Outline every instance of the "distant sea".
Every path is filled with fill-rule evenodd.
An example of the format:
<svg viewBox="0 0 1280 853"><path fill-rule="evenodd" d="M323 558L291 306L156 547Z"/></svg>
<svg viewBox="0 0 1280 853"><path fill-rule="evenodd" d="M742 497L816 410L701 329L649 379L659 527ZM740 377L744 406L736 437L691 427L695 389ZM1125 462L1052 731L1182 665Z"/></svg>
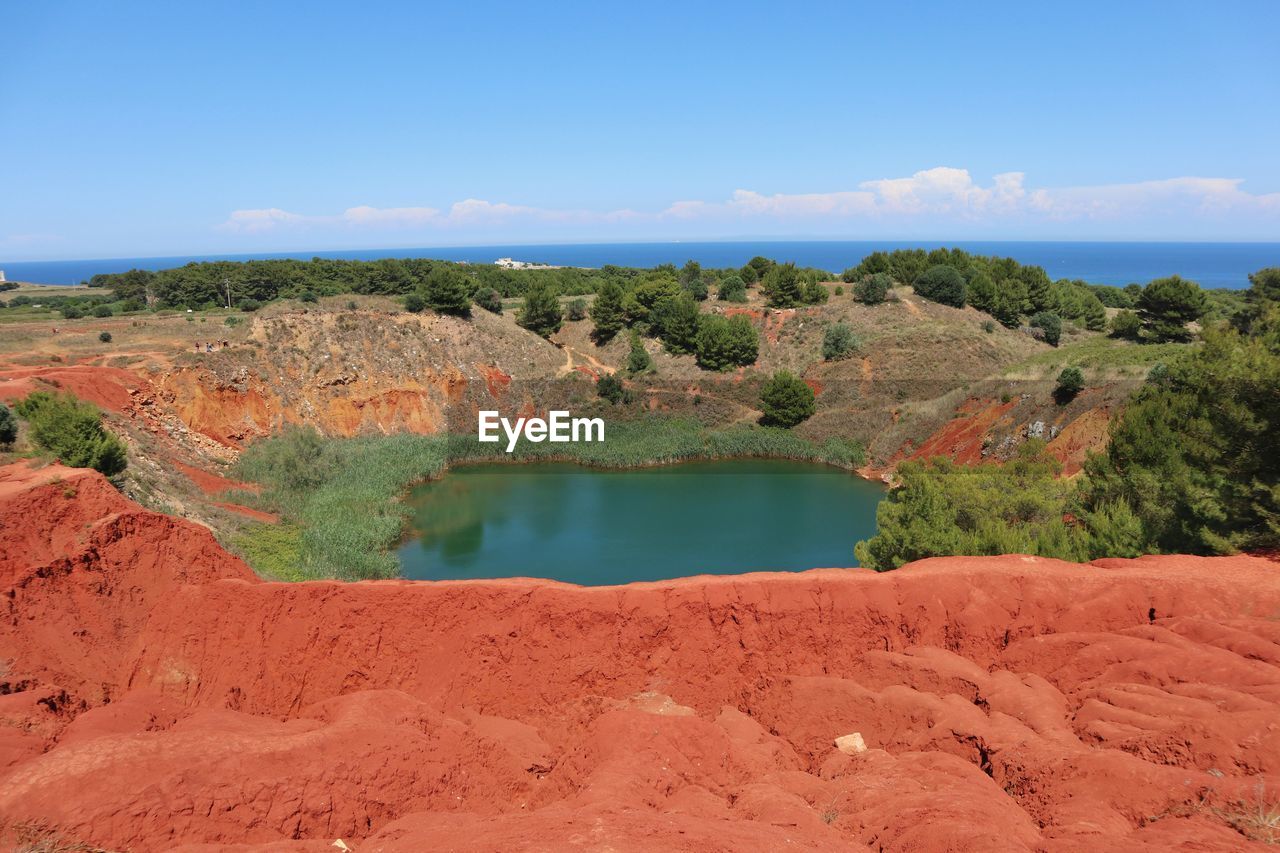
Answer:
<svg viewBox="0 0 1280 853"><path fill-rule="evenodd" d="M116 273L135 268L157 270L199 261L313 257L360 260L415 257L488 264L501 257L563 266L598 267L608 264L649 268L662 263L682 264L690 258L710 267L740 266L756 254L836 272L855 265L871 251L901 248L959 247L971 253L1014 257L1018 262L1043 266L1052 278L1069 278L1121 286L1176 274L1210 288L1247 288L1249 273L1268 266L1280 266L1280 243L1015 242L839 241L746 241L738 242L698 242L501 245L443 248L415 248L260 254L174 256L0 263L9 280L50 284L78 284L99 273Z"/></svg>

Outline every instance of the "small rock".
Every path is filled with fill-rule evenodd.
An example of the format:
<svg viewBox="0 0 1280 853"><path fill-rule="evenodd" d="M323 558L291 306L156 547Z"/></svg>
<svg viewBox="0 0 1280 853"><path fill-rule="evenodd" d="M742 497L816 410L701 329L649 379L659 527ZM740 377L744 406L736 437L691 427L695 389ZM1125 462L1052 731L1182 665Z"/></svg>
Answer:
<svg viewBox="0 0 1280 853"><path fill-rule="evenodd" d="M862 736L859 732L854 732L843 736L837 737L834 742L835 747L840 751L846 754L854 755L864 753L868 749Z"/></svg>

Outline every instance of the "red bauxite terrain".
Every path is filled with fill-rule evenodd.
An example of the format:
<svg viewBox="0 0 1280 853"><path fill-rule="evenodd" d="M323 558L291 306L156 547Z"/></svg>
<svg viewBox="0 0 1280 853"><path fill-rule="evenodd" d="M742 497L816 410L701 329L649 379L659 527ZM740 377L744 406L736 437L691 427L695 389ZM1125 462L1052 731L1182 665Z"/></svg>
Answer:
<svg viewBox="0 0 1280 853"><path fill-rule="evenodd" d="M611 588L580 588L534 580L461 583L265 583L196 524L140 509L91 471L13 466L0 469L0 814L4 834L118 850L332 850L336 838L355 850L1104 850L1236 850L1268 835L1280 792L1280 566L1260 558L1161 557L1078 565L1018 556L929 560L883 576L851 569L709 578Z"/></svg>

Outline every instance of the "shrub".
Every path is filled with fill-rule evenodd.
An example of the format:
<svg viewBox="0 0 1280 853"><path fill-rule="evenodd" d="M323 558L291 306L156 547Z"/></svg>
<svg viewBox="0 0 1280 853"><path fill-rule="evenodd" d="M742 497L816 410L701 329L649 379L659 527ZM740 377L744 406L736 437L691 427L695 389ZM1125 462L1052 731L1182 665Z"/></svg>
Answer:
<svg viewBox="0 0 1280 853"><path fill-rule="evenodd" d="M704 301L708 298L709 290L705 281L701 278L697 278L682 283L683 288L691 297L697 301Z"/></svg>
<svg viewBox="0 0 1280 853"><path fill-rule="evenodd" d="M1054 391L1054 398L1061 405L1068 403L1076 397L1084 387L1084 377L1080 368L1073 366L1068 366L1061 371L1057 380L1057 385Z"/></svg>
<svg viewBox="0 0 1280 853"><path fill-rule="evenodd" d="M451 267L436 265L428 273L422 287L422 293L427 305L437 312L464 317L470 315L471 305L470 293L471 289L470 280L462 273Z"/></svg>
<svg viewBox="0 0 1280 853"><path fill-rule="evenodd" d="M241 322L241 318L233 315L230 315L225 318L224 322L226 326L232 327L236 326Z"/></svg>
<svg viewBox="0 0 1280 853"><path fill-rule="evenodd" d="M0 445L10 446L17 438L18 426L17 422L11 410L4 404L0 402Z"/></svg>
<svg viewBox="0 0 1280 853"><path fill-rule="evenodd" d="M1030 325L1041 330L1045 341L1054 347L1058 346L1061 337L1062 325L1061 318L1052 312L1040 311L1031 318Z"/></svg>
<svg viewBox="0 0 1280 853"><path fill-rule="evenodd" d="M802 299L804 303L812 305L826 303L830 299L830 294L826 287L816 280L812 280L804 283L802 286Z"/></svg>
<svg viewBox="0 0 1280 853"><path fill-rule="evenodd" d="M413 313L421 313L428 306L425 298L417 292L407 294L404 300L404 304L406 311Z"/></svg>
<svg viewBox="0 0 1280 853"><path fill-rule="evenodd" d="M358 310L358 305L355 300L349 300L346 305L347 309L352 310Z"/></svg>
<svg viewBox="0 0 1280 853"><path fill-rule="evenodd" d="M475 304L485 310L495 314L501 314L503 310L502 298L499 292L490 286L477 291L475 295Z"/></svg>
<svg viewBox="0 0 1280 853"><path fill-rule="evenodd" d="M860 280L855 287L855 295L858 300L869 305L879 304L884 302L892 286L892 278L886 273L876 273Z"/></svg>
<svg viewBox="0 0 1280 853"><path fill-rule="evenodd" d="M524 304L517 317L517 324L545 338L560 330L563 320L563 315L556 293L543 281L535 281L527 290Z"/></svg>
<svg viewBox="0 0 1280 853"><path fill-rule="evenodd" d="M1142 323L1138 315L1133 311L1125 309L1118 312L1112 319L1110 325L1110 336L1118 338L1138 341L1141 335Z"/></svg>
<svg viewBox="0 0 1280 853"><path fill-rule="evenodd" d="M587 317L587 304L584 298L579 297L571 300L568 304L566 310L566 316L569 321L581 321Z"/></svg>
<svg viewBox="0 0 1280 853"><path fill-rule="evenodd" d="M103 343L109 343L112 341L113 337L111 333L107 331L101 331L98 336L98 340Z"/></svg>
<svg viewBox="0 0 1280 853"><path fill-rule="evenodd" d="M623 400L625 393L625 389L620 378L612 374L607 374L600 377L597 383L597 395L613 404L617 404Z"/></svg>
<svg viewBox="0 0 1280 853"><path fill-rule="evenodd" d="M747 302L746 284L740 275L733 274L722 280L718 289L718 300L734 303L743 303Z"/></svg>
<svg viewBox="0 0 1280 853"><path fill-rule="evenodd" d="M113 312L110 306L105 304L99 304L93 308L93 316L99 318L113 317Z"/></svg>
<svg viewBox="0 0 1280 853"><path fill-rule="evenodd" d="M120 473L127 465L126 449L122 441L103 427L101 411L91 404L80 401L68 394L58 395L38 391L32 393L17 404L17 413L28 421L32 441L56 455L62 463L72 467L91 467L108 476Z"/></svg>
<svg viewBox="0 0 1280 853"><path fill-rule="evenodd" d="M840 280L846 283L852 284L858 282L862 277L862 273L859 267L851 267L845 269L840 275Z"/></svg>
<svg viewBox="0 0 1280 853"><path fill-rule="evenodd" d="M706 315L701 318L696 339L696 355L699 366L711 370L725 370L754 363L758 355L758 337L754 327L746 316L739 315L728 318L718 315Z"/></svg>
<svg viewBox="0 0 1280 853"><path fill-rule="evenodd" d="M965 281L962 275L952 267L944 265L936 265L929 268L914 281L913 288L917 295L935 302L956 307L963 307L965 303Z"/></svg>
<svg viewBox="0 0 1280 853"><path fill-rule="evenodd" d="M849 357L857 349L859 342L851 329L843 323L838 323L828 327L824 332L822 348L823 359L827 361L836 361Z"/></svg>
<svg viewBox="0 0 1280 853"><path fill-rule="evenodd" d="M262 304L257 300L250 298L240 299L236 306L243 312L253 312L259 310Z"/></svg>
<svg viewBox="0 0 1280 853"><path fill-rule="evenodd" d="M643 341L638 332L633 331L631 335L630 348L626 368L628 373L634 376L648 372L652 369L652 360L644 346Z"/></svg>
<svg viewBox="0 0 1280 853"><path fill-rule="evenodd" d="M74 305L66 305L61 308L60 311L64 319L70 320L79 319L84 316L80 308Z"/></svg>
<svg viewBox="0 0 1280 853"><path fill-rule="evenodd" d="M761 393L762 423L787 428L795 426L813 415L816 410L815 396L811 388L799 378L787 371L778 371L767 381Z"/></svg>
<svg viewBox="0 0 1280 853"><path fill-rule="evenodd" d="M302 293L299 298L303 302L313 304L318 302L318 295L312 291L308 290Z"/></svg>
<svg viewBox="0 0 1280 853"><path fill-rule="evenodd" d="M741 268L739 272L739 276L744 282L748 286L756 284L759 280L759 274L755 267L748 264Z"/></svg>
<svg viewBox="0 0 1280 853"><path fill-rule="evenodd" d="M996 323L992 320L987 320L982 323L982 328L985 333L991 334L995 332L996 327Z"/></svg>
<svg viewBox="0 0 1280 853"><path fill-rule="evenodd" d="M842 285L837 285L834 289L834 295L839 296L844 295L844 289Z"/></svg>

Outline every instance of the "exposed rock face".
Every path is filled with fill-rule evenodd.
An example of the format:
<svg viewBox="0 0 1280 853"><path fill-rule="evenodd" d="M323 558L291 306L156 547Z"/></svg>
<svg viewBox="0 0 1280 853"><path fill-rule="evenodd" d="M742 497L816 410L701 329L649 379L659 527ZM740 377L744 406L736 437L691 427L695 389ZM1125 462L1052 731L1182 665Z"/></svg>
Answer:
<svg viewBox="0 0 1280 853"><path fill-rule="evenodd" d="M65 837L117 850L225 849L232 844L321 851L340 838L356 850L959 850L1240 849L1255 801L1272 804L1280 782L1280 566L1262 559L1167 557L1077 565L1019 556L929 560L883 576L851 569L709 578L611 588L579 588L542 581L261 583L196 525L138 509L91 471L0 469L0 658L10 662L0 681L0 817L54 826ZM866 751L835 745L857 731Z"/></svg>

